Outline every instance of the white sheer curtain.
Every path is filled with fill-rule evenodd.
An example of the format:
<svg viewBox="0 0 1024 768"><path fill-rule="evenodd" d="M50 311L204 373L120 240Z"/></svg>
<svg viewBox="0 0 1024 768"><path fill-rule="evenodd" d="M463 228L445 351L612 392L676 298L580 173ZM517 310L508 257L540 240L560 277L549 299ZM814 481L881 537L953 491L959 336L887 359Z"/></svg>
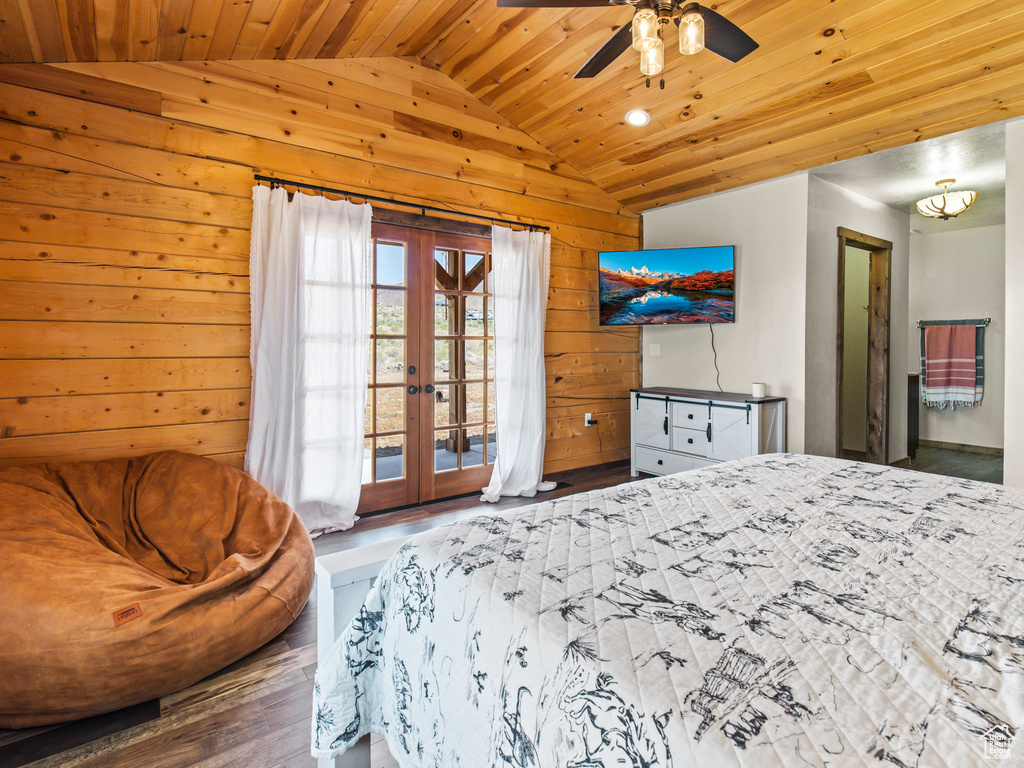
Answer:
<svg viewBox="0 0 1024 768"><path fill-rule="evenodd" d="M371 207L296 193L291 201L285 189L253 188L253 217L250 268L252 329L251 346L252 380L251 410L245 470L292 506L311 531L343 530L353 525L360 492L366 395L371 237Z"/></svg>
<svg viewBox="0 0 1024 768"><path fill-rule="evenodd" d="M544 334L550 258L550 236L546 233L531 231L516 231L495 225L492 230L497 455L490 483L483 491L482 501L496 502L500 496L534 496L538 490L550 490L555 484L542 482L546 421L544 350Z"/></svg>

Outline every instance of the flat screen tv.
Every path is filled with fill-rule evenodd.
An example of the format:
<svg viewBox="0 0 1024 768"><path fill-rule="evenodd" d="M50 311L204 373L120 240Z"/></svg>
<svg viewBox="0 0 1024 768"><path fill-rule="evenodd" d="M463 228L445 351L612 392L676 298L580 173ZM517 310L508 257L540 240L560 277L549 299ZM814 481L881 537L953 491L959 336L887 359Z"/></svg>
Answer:
<svg viewBox="0 0 1024 768"><path fill-rule="evenodd" d="M601 325L673 324L700 323L734 323L734 246L717 246L607 252L599 253L599 312Z"/></svg>

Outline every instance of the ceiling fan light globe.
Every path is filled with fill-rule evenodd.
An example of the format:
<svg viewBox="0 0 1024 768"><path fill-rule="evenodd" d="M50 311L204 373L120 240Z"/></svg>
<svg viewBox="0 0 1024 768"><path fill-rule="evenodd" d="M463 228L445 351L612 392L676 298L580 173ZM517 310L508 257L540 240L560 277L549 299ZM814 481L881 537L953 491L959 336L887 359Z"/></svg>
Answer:
<svg viewBox="0 0 1024 768"><path fill-rule="evenodd" d="M640 65L641 73L646 76L651 77L661 74L664 68L664 44L659 38L655 47L640 52Z"/></svg>
<svg viewBox="0 0 1024 768"><path fill-rule="evenodd" d="M705 28L703 16L698 12L691 12L680 18L679 35L679 49L682 54L687 55L696 54L705 48Z"/></svg>
<svg viewBox="0 0 1024 768"><path fill-rule="evenodd" d="M639 52L649 50L659 44L657 15L653 8L641 7L636 10L632 23L632 47Z"/></svg>

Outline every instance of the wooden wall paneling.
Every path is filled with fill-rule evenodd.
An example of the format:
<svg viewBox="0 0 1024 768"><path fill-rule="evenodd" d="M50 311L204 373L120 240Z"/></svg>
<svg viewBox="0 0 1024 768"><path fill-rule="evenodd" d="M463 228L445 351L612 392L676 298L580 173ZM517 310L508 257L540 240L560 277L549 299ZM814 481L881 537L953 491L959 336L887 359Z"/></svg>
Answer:
<svg viewBox="0 0 1024 768"><path fill-rule="evenodd" d="M221 390L204 388L197 390L67 396L0 398L0 433L6 437L29 436L87 431L112 430L249 419L249 390L245 388Z"/></svg>
<svg viewBox="0 0 1024 768"><path fill-rule="evenodd" d="M150 69L160 70L183 77L192 85L184 95L198 95L196 78L202 78L201 90L212 84L235 89L250 94L319 109L329 108L329 101L324 88L304 85L299 79L282 77L284 73L294 70L301 72L308 71L292 63L253 61L232 61L222 62L197 61L193 62L154 63L141 74L135 76L148 78Z"/></svg>
<svg viewBox="0 0 1024 768"><path fill-rule="evenodd" d="M127 244L185 255L200 255L208 253L234 254L241 258L247 258L250 236L248 231L159 219L84 212L50 206L21 205L0 201L0 232L7 232L10 239L26 242L105 247ZM135 238L126 243L125 237Z"/></svg>
<svg viewBox="0 0 1024 768"><path fill-rule="evenodd" d="M0 359L58 359L75 358L86 359L101 358L115 360L124 358L247 357L249 353L249 327L236 325L198 325L163 323L69 322L55 319L47 322L27 321L0 321Z"/></svg>
<svg viewBox="0 0 1024 768"><path fill-rule="evenodd" d="M0 67L0 80L38 90L156 115L160 115L160 93L151 89L123 84L61 68L57 65L12 64Z"/></svg>
<svg viewBox="0 0 1024 768"><path fill-rule="evenodd" d="M637 384L639 335L632 329L600 330L596 325L596 283L591 280L598 250L637 248L639 219L442 75L394 61L304 66L293 63L137 65L73 70L118 87L139 88L160 94L161 115L144 114L66 94L0 83L0 157L0 271L0 434L0 464L64 458L96 458L180 447L241 466L245 443L250 379L247 268L252 171L370 191L548 225L552 233L552 304L546 354L552 439L547 471L622 459L628 447L628 389ZM391 141L375 141L371 153L356 144L345 147L341 124L316 117L322 99L352 126L367 108L388 112L388 102L369 86L380 79L410 107ZM279 134L282 123L302 126L301 116L324 143ZM598 431L578 434L572 420L588 409L600 418ZM333 92L335 71L364 90L354 98ZM439 127L447 120L469 140L446 136ZM258 133L276 120L278 132L268 139ZM435 166L418 156L449 158Z"/></svg>
<svg viewBox="0 0 1024 768"><path fill-rule="evenodd" d="M0 274L4 280L53 284L92 285L158 288L176 290L249 294L248 263L239 259L222 259L199 257L187 257L132 251L124 251L12 242L0 240Z"/></svg>
<svg viewBox="0 0 1024 768"><path fill-rule="evenodd" d="M245 388L250 385L251 373L247 349L242 357L195 357L191 358L153 357L130 359L91 358L75 359L0 359L0 391L7 397L20 398L43 397L54 395L92 395L204 389L220 390Z"/></svg>
<svg viewBox="0 0 1024 768"><path fill-rule="evenodd" d="M529 191L521 184L515 191L485 186L508 181L499 177L463 167L447 169L452 176L450 185L421 170L423 159L413 154L401 159L414 165L407 167L370 163L338 153L345 148L336 140L332 152L321 152L242 134L205 130L180 122L173 122L173 129L161 118L135 114L128 124L118 110L0 83L0 117L68 133L83 133L109 140L135 142L149 147L162 146L171 152L217 158L230 157L263 173L279 167L296 180L312 179L320 183L345 178L347 188L380 191L390 189L402 190L402 196L450 204L456 209L499 211L503 218L539 216L541 220L571 223L574 227L591 228L597 236L590 246L585 239L573 236L571 243L591 247L604 248L604 232L628 233L636 230L636 218L610 214L566 203L545 200L543 210L537 211L537 201L524 194ZM466 198L464 175L480 181L473 196ZM232 125L239 129L243 122L233 116ZM197 117L203 113L201 105L194 110Z"/></svg>
<svg viewBox="0 0 1024 768"><path fill-rule="evenodd" d="M204 158L187 157L159 150L9 122L0 120L0 160L32 167L87 173L93 176L148 181L168 186L213 193L237 195L252 182L252 168Z"/></svg>
<svg viewBox="0 0 1024 768"><path fill-rule="evenodd" d="M0 201L29 204L42 207L53 206L81 211L117 213L121 215L230 228L248 227L251 219L251 199L212 194L204 190L176 188L142 181L107 178L63 170L31 167L0 162L0 181L6 182L17 176L18 187L16 192L5 184L0 184Z"/></svg>
<svg viewBox="0 0 1024 768"><path fill-rule="evenodd" d="M249 297L245 294L190 290L178 291L135 286L131 287L63 284L57 293L52 284L14 281L0 278L0 292L4 296L0 308L0 320L47 320L53 316L75 322L111 322L132 323L140 321L158 323L163 322L212 325L249 324Z"/></svg>
<svg viewBox="0 0 1024 768"><path fill-rule="evenodd" d="M162 450L179 450L203 455L244 451L247 438L248 419L241 420L166 426L75 432L73 436L64 433L49 435L0 438L0 466L60 460L101 460L119 456L142 455Z"/></svg>

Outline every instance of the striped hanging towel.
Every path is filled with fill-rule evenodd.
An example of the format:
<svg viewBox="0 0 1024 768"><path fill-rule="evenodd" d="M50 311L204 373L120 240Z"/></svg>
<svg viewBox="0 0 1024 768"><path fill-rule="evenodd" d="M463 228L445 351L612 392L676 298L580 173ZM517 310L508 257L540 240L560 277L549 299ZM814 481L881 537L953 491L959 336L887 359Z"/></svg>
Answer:
<svg viewBox="0 0 1024 768"><path fill-rule="evenodd" d="M983 372L983 326L963 325L931 325L922 328L921 353L922 375L922 401L926 406L942 409L960 407L973 407L982 400L984 379Z"/></svg>

